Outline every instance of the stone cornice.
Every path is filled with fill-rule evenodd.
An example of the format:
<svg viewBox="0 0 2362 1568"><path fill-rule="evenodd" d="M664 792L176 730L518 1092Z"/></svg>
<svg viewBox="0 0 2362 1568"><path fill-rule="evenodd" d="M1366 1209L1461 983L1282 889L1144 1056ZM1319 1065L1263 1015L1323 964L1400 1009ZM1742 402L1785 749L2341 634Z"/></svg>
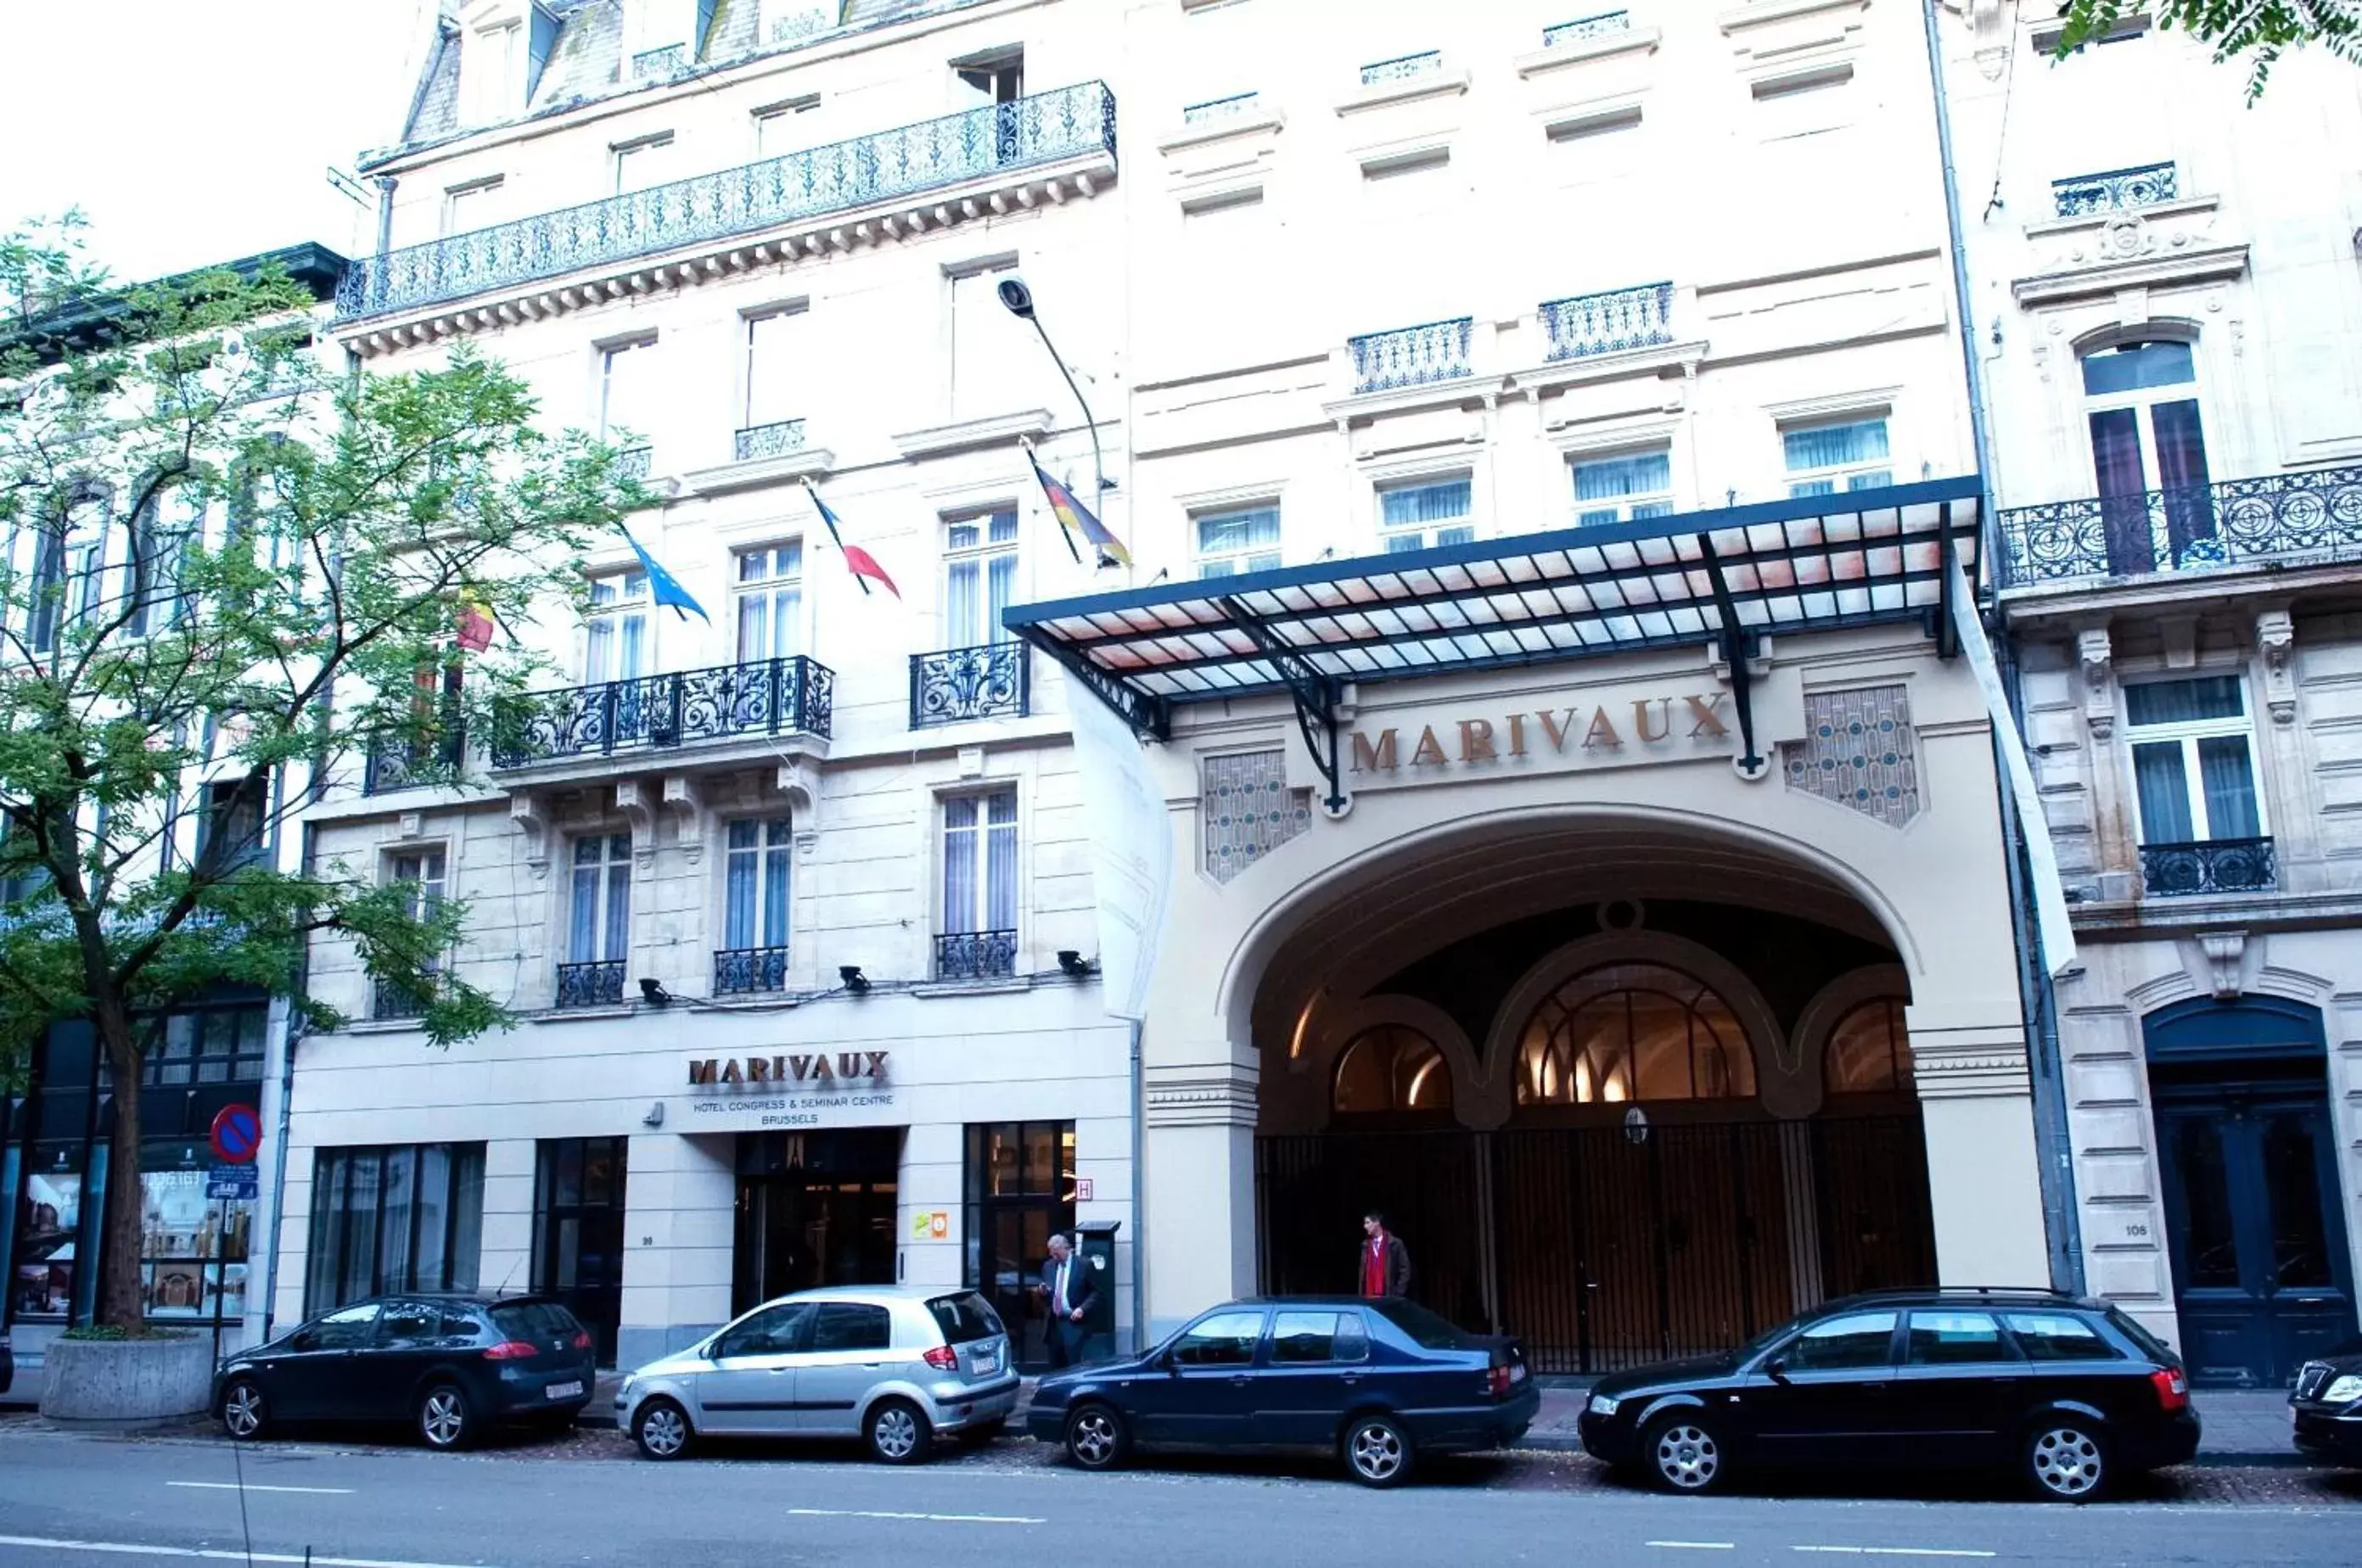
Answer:
<svg viewBox="0 0 2362 1568"><path fill-rule="evenodd" d="M2243 242L2082 267L2014 280L2010 288L2020 305L2057 304L2088 298L2110 296L2126 289L2183 286L2239 277L2247 271L2249 247Z"/></svg>

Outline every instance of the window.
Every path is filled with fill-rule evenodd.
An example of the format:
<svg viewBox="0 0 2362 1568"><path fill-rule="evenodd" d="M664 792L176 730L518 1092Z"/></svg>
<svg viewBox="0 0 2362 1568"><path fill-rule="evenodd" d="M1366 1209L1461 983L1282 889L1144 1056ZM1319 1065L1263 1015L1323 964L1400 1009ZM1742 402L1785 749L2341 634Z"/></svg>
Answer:
<svg viewBox="0 0 2362 1568"><path fill-rule="evenodd" d="M149 1039L143 1057L142 1080L149 1086L179 1087L259 1080L264 1070L267 1050L267 1011L259 1008L171 1014L149 1025Z"/></svg>
<svg viewBox="0 0 2362 1568"><path fill-rule="evenodd" d="M1573 458L1570 462L1578 525L1587 526L1671 516L1674 511L1669 449L1659 449L1618 455Z"/></svg>
<svg viewBox="0 0 2362 1568"><path fill-rule="evenodd" d="M798 368L795 347L808 313L802 307L790 307L745 317L745 399L741 428L753 430L790 421L798 416L798 387L792 378Z"/></svg>
<svg viewBox="0 0 2362 1568"><path fill-rule="evenodd" d="M495 1321L508 1312L546 1313L564 1319L562 1332L570 1338L578 1320L592 1333L601 1365L611 1363L620 1308L628 1177L628 1136L609 1135L539 1140L536 1150L531 1280L535 1290L556 1296L559 1302L493 1308Z"/></svg>
<svg viewBox="0 0 2362 1568"><path fill-rule="evenodd" d="M1472 505L1472 480L1464 476L1383 487L1379 489L1381 540L1385 553L1411 552L1433 546L1472 543L1477 535L1473 525L1468 522Z"/></svg>
<svg viewBox="0 0 2362 1568"><path fill-rule="evenodd" d="M717 1342L714 1352L716 1360L758 1355L795 1354L800 1349L815 1308L810 1302L790 1302L763 1308L731 1328Z"/></svg>
<svg viewBox="0 0 2362 1568"><path fill-rule="evenodd" d="M319 1149L315 1155L306 1275L306 1312L315 1314L360 1298L401 1291L474 1290L478 1285L484 1173L484 1145L478 1143Z"/></svg>
<svg viewBox="0 0 2362 1568"><path fill-rule="evenodd" d="M813 1353L877 1351L888 1348L891 1340L890 1316L888 1308L870 1304L838 1302L819 1305L808 1350Z"/></svg>
<svg viewBox="0 0 2362 1568"><path fill-rule="evenodd" d="M1281 565L1279 510L1275 505L1247 508L1193 515L1198 577L1208 578L1273 569Z"/></svg>
<svg viewBox="0 0 2362 1568"><path fill-rule="evenodd" d="M737 553L734 602L738 662L742 663L794 656L802 652L802 551L800 539Z"/></svg>
<svg viewBox="0 0 2362 1568"><path fill-rule="evenodd" d="M1432 1040L1414 1028L1385 1025L1357 1035L1340 1054L1334 1076L1332 1109L1341 1114L1419 1111L1448 1111L1453 1102L1451 1071Z"/></svg>
<svg viewBox="0 0 2362 1568"><path fill-rule="evenodd" d="M1212 1366L1246 1365L1253 1362L1266 1314L1260 1310L1233 1310L1215 1313L1184 1332L1173 1343L1172 1356L1182 1366Z"/></svg>
<svg viewBox="0 0 2362 1568"><path fill-rule="evenodd" d="M583 672L586 685L634 678L646 673L649 588L646 573L637 569L598 576L590 578Z"/></svg>
<svg viewBox="0 0 2362 1568"><path fill-rule="evenodd" d="M416 1345L429 1343L444 1336L444 1317L438 1305L422 1301L393 1301L386 1304L380 1330L382 1341L390 1344Z"/></svg>
<svg viewBox="0 0 2362 1568"><path fill-rule="evenodd" d="M1051 1234L1072 1234L1076 1222L1076 1135L1073 1122L1002 1122L966 1127L965 1197L965 1282L985 1295L1008 1328L1019 1365L1041 1365L1047 1358L1047 1314L1043 1297L1032 1288L1040 1280Z"/></svg>
<svg viewBox="0 0 2362 1568"><path fill-rule="evenodd" d="M1830 1093L1890 1091L1909 1089L1915 1080L1901 1000L1881 999L1860 1004L1844 1015L1832 1029L1825 1050L1824 1071L1826 1088Z"/></svg>
<svg viewBox="0 0 2362 1568"><path fill-rule="evenodd" d="M44 526L36 530L33 565L27 594L28 604L26 620L28 640L35 653L50 652L55 646L66 570L66 540L61 532Z"/></svg>
<svg viewBox="0 0 2362 1568"><path fill-rule="evenodd" d="M820 99L816 93L754 110L755 158L758 161L779 158L811 145L811 134L800 117L818 108Z"/></svg>
<svg viewBox="0 0 2362 1568"><path fill-rule="evenodd" d="M498 220L491 214L496 194L503 181L496 177L450 188L446 191L442 216L442 235L452 236L485 228Z"/></svg>
<svg viewBox="0 0 2362 1568"><path fill-rule="evenodd" d="M571 963L614 962L630 957L630 886L632 835L626 833L577 838L573 847L573 870L568 955Z"/></svg>
<svg viewBox="0 0 2362 1568"><path fill-rule="evenodd" d="M956 93L961 108L1010 104L1023 96L1023 63L1021 50L960 62L954 64Z"/></svg>
<svg viewBox="0 0 2362 1568"><path fill-rule="evenodd" d="M791 819L784 816L767 819L742 819L728 824L725 857L725 947L732 950L785 947L789 939L792 837Z"/></svg>
<svg viewBox="0 0 2362 1568"><path fill-rule="evenodd" d="M1026 377L1011 375L1011 367L1032 363L1020 356L1039 347L1018 341L1022 325L1000 302L996 290L1004 278L1014 274L1014 258L996 261L951 274L948 280L950 320L950 359L948 376L952 418L966 421L1021 407Z"/></svg>
<svg viewBox="0 0 2362 1568"><path fill-rule="evenodd" d="M664 133L613 145L611 148L614 193L623 194L643 190L663 183L670 177L674 142L671 133Z"/></svg>
<svg viewBox="0 0 2362 1568"><path fill-rule="evenodd" d="M1791 497L1810 497L1892 486L1887 421L1882 418L1782 428L1784 460Z"/></svg>
<svg viewBox="0 0 2362 1568"><path fill-rule="evenodd" d="M955 796L944 801L944 929L948 933L1013 932L1017 926L1017 799L1013 788L979 795Z"/></svg>
<svg viewBox="0 0 2362 1568"><path fill-rule="evenodd" d="M2242 676L2228 674L2128 685L2124 691L2143 846L2258 839L2267 832L2255 781Z"/></svg>
<svg viewBox="0 0 2362 1568"><path fill-rule="evenodd" d="M405 913L421 921L431 919L445 899L447 854L440 849L397 854L388 859L388 882L400 890ZM380 1018L416 1017L424 1012L426 998L381 980L374 988L373 1014ZM439 970L439 959L430 959L425 967L429 974Z"/></svg>
<svg viewBox="0 0 2362 1568"><path fill-rule="evenodd" d="M1004 1333L1002 1321L982 1296L971 1291L963 1294L937 1297L927 1303L930 1313L947 1343L956 1345L971 1343Z"/></svg>
<svg viewBox="0 0 2362 1568"><path fill-rule="evenodd" d="M263 861L267 848L265 838L269 780L258 773L240 780L205 784L204 812L198 823L197 860L209 872L221 874Z"/></svg>
<svg viewBox="0 0 2362 1568"><path fill-rule="evenodd" d="M1282 1311L1276 1314L1272 1332L1272 1361L1275 1364L1356 1363L1367 1359L1368 1330L1359 1311Z"/></svg>
<svg viewBox="0 0 2362 1568"><path fill-rule="evenodd" d="M601 440L614 443L622 440L645 441L647 433L646 398L648 392L656 340L645 339L609 346L602 349L599 433Z"/></svg>
<svg viewBox="0 0 2362 1568"><path fill-rule="evenodd" d="M944 521L945 576L944 647L963 648L1013 641L1013 635L1003 623L1003 613L1014 602L1018 564L1018 515L1014 507Z"/></svg>
<svg viewBox="0 0 2362 1568"><path fill-rule="evenodd" d="M1705 984L1669 967L1636 962L1592 970L1569 982L1542 1003L1526 1027L1518 1057L1516 1099L1520 1105L1753 1097L1756 1088L1748 1043L1730 1007Z"/></svg>
<svg viewBox="0 0 2362 1568"><path fill-rule="evenodd" d="M2215 532L2192 345L2185 341L2133 342L2090 351L2081 359L2084 399L2110 569L2120 574L2183 565L2202 540L2211 552Z"/></svg>
<svg viewBox="0 0 2362 1568"><path fill-rule="evenodd" d="M381 1307L370 1301L331 1313L311 1327L301 1343L301 1348L319 1350L348 1350L367 1347L373 1341L381 1314Z"/></svg>
<svg viewBox="0 0 2362 1568"><path fill-rule="evenodd" d="M516 111L524 80L518 58L522 29L517 23L512 22L478 30L467 41L461 62L469 124L478 126L491 124Z"/></svg>
<svg viewBox="0 0 2362 1568"><path fill-rule="evenodd" d="M2078 1318L2058 1313L2004 1313L2004 1323L2025 1355L2034 1361L2121 1359L2121 1354L2091 1325Z"/></svg>
<svg viewBox="0 0 2362 1568"><path fill-rule="evenodd" d="M1989 1313L1940 1310L1915 1310L1910 1313L1904 1363L1913 1365L1948 1365L2017 1359L2014 1349L2004 1342L1996 1320Z"/></svg>
<svg viewBox="0 0 2362 1568"><path fill-rule="evenodd" d="M1898 1316L1893 1311L1846 1314L1813 1325L1789 1343L1782 1354L1789 1372L1857 1369L1885 1366L1892 1362L1892 1341Z"/></svg>

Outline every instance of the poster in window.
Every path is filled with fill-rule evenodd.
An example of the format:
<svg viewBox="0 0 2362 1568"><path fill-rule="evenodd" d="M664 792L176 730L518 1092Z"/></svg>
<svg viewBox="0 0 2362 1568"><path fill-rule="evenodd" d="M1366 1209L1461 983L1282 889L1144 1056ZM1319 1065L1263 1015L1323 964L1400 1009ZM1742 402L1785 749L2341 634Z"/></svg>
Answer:
<svg viewBox="0 0 2362 1568"><path fill-rule="evenodd" d="M206 1199L204 1173L194 1169L142 1172L144 1255L152 1258L200 1258L214 1256L220 1241L216 1206Z"/></svg>
<svg viewBox="0 0 2362 1568"><path fill-rule="evenodd" d="M204 1317L206 1301L206 1265L193 1261L149 1262L145 1266L145 1314L151 1319L189 1318Z"/></svg>
<svg viewBox="0 0 2362 1568"><path fill-rule="evenodd" d="M83 1177L79 1171L29 1172L25 1182L23 1225L11 1289L15 1312L21 1315L61 1315L69 1310L74 1255L74 1235L79 1223Z"/></svg>

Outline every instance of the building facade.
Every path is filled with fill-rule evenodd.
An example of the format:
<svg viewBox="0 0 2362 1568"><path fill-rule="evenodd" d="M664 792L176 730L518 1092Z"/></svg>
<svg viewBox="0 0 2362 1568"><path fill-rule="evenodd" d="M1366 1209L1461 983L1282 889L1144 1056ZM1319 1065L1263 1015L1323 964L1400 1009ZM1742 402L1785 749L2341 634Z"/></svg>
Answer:
<svg viewBox="0 0 2362 1568"><path fill-rule="evenodd" d="M2016 649L2024 720L2079 938L2080 970L2058 981L2056 1026L2071 1139L2085 1281L2179 1343L2202 1382L2284 1385L2305 1355L2352 1332L2362 1200L2362 1070L2351 979L2357 958L2355 775L2356 563L2362 543L2362 171L2284 154L2289 146L2350 147L2362 133L2362 102L2337 62L2291 57L2257 104L2204 48L2131 16L2107 39L2054 65L2055 21L2042 5L1948 3L1942 24L1980 357L1991 401L1999 613Z"/></svg>

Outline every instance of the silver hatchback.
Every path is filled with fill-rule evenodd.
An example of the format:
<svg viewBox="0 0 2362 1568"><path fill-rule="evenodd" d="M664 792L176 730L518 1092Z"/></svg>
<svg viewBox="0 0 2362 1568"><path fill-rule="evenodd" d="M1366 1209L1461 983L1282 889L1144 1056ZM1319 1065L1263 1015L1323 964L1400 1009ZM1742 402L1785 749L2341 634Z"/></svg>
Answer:
<svg viewBox="0 0 2362 1568"><path fill-rule="evenodd" d="M1018 1398L1019 1385L1003 1324L987 1300L971 1290L882 1286L834 1288L795 1293L755 1309L694 1346L643 1366L624 1380L614 1400L618 1421L650 1459L678 1459L701 1436L861 1438L877 1459L896 1464L925 1460L939 1436L985 1442L1003 1430Z"/></svg>

